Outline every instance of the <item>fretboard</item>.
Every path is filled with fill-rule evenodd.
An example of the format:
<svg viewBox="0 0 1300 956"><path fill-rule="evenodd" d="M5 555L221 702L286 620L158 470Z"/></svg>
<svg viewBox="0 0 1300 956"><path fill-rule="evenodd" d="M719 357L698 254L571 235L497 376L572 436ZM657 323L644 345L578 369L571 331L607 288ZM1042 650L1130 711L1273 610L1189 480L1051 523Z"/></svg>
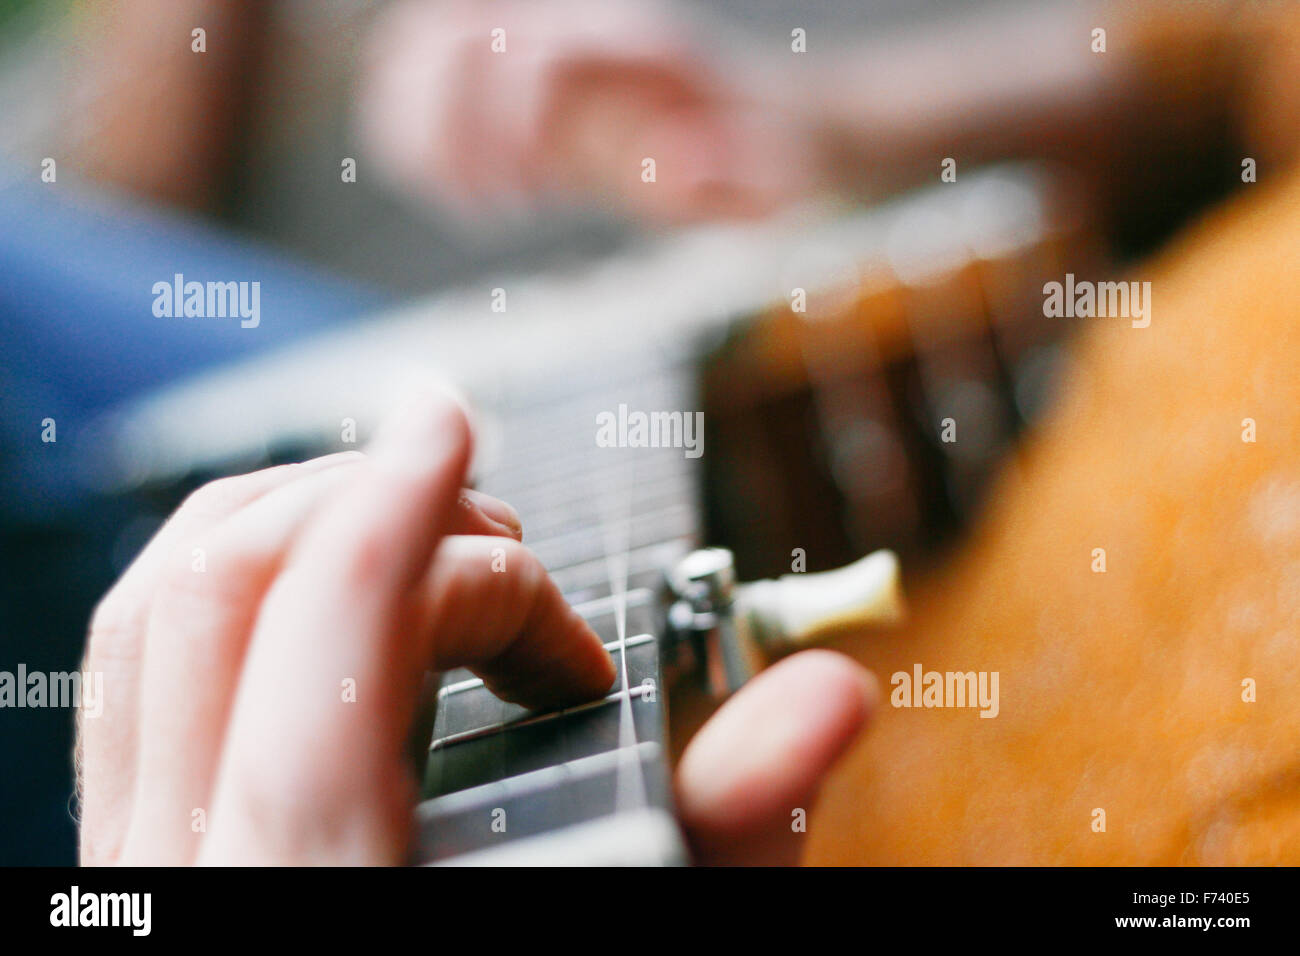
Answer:
<svg viewBox="0 0 1300 956"><path fill-rule="evenodd" d="M626 383L608 383L609 370L577 367L558 377L572 387L539 405L506 394L492 411L507 458L481 476L480 487L513 503L523 519L526 544L540 557L575 608L604 641L619 677L604 698L558 711L539 713L500 700L466 669L443 674L425 777L426 800L417 808L420 862L609 863L644 864L685 862L685 854L673 815L667 757L665 692L661 650L665 638L661 592L663 568L699 542L698 469L682 448L597 447L597 415L626 406L633 411L692 413L699 408L691 369L680 364L651 362L625 370Z"/></svg>

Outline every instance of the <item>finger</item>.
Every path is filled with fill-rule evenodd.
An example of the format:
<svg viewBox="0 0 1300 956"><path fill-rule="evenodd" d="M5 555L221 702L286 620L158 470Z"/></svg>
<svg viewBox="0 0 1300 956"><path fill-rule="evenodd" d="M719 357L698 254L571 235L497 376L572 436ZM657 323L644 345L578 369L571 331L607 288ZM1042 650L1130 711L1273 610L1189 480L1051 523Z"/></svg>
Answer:
<svg viewBox="0 0 1300 956"><path fill-rule="evenodd" d="M131 818L123 861L147 861L152 865L183 865L193 861L203 831L220 747L249 636L262 599L298 530L324 499L350 479L365 456L353 452L335 467L312 471L265 494L178 546L162 574L151 608L140 693L137 769Z"/></svg>
<svg viewBox="0 0 1300 956"><path fill-rule="evenodd" d="M677 768L676 789L679 811L697 862L716 865L743 864L791 865L797 862L803 834L792 825L808 815L823 778L855 738L877 703L880 693L874 677L845 656L816 649L791 656L759 675L724 705L688 745Z"/></svg>
<svg viewBox="0 0 1300 956"><path fill-rule="evenodd" d="M106 700L101 715L78 722L81 733L77 746L78 788L82 795L81 858L86 863L110 862L116 857L127 829L135 768L138 698L149 610L158 579L178 543L267 492L311 470L331 467L339 461L338 456L328 456L303 465L282 466L212 482L193 492L151 540L97 606L90 622L84 670L102 674Z"/></svg>
<svg viewBox="0 0 1300 956"><path fill-rule="evenodd" d="M128 853L157 865L179 865L192 862L202 829L196 824L205 818L221 744L248 637L263 598L297 532L322 501L352 479L364 456L354 452L335 460L346 466L311 472L256 499L192 541L194 547L182 546L153 602L141 695L139 761ZM464 490L453 519L456 530L519 537L519 517L507 504L480 492ZM203 556L202 565L196 569L190 557L193 552Z"/></svg>
<svg viewBox="0 0 1300 956"><path fill-rule="evenodd" d="M461 535L504 535L522 541L523 531L522 524L518 514L512 506L502 500L473 489L463 489L459 500L460 514L454 518L446 533Z"/></svg>
<svg viewBox="0 0 1300 956"><path fill-rule="evenodd" d="M589 700L610 690L616 675L612 657L584 619L571 608L537 557L518 543L495 538L455 536L443 541L426 581L427 609L419 615L431 634L432 651L427 665L436 670L471 667L497 696L531 708L542 709Z"/></svg>
<svg viewBox="0 0 1300 956"><path fill-rule="evenodd" d="M465 413L448 399L429 396L409 407L381 433L367 462L350 485L313 516L299 536L262 605L238 689L222 759L203 856L204 862L397 862L404 851L414 786L403 754L423 675L414 589L428 570L436 545L454 513L471 450Z"/></svg>
<svg viewBox="0 0 1300 956"><path fill-rule="evenodd" d="M663 13L641 5L621 6L615 10L583 0L557 12L554 3L543 10L529 4L515 4L506 21L511 23L519 40L508 58L495 58L492 71L486 76L484 98L496 122L499 150L515 158L521 182L534 188L543 185L537 165L552 166L558 161L579 159L555 150L566 138L558 133L588 108L585 101L593 94L616 89L623 93L610 96L635 111L667 90L693 89L694 73L688 44ZM598 131L607 136L621 135L638 117L621 115ZM606 179L611 171L604 167L596 172ZM579 180L583 172L572 170Z"/></svg>

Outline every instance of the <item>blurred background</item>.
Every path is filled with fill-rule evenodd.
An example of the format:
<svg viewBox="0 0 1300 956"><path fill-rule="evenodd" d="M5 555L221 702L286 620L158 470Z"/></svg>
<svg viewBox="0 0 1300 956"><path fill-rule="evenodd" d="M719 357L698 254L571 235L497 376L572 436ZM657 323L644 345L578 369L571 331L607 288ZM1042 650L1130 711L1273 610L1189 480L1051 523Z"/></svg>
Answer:
<svg viewBox="0 0 1300 956"><path fill-rule="evenodd" d="M169 205L195 209L246 234L262 238L333 273L396 294L417 294L503 266L522 268L582 259L626 238L634 225L610 207L550 208L523 229L480 221L476 228L409 198L367 169L350 189L337 189L339 158L365 156L355 119L361 48L384 0L289 0L285 2L140 5L139 21L121 19L116 34L95 19L106 11L130 9L131 3L77 3L72 0L7 0L2 4L4 149L11 168L38 162L57 145L70 160L59 170L69 178L125 189L144 186ZM132 58L152 44L146 30L131 43L122 35L146 22L184 24L218 11L230 20L239 55L213 79L218 107L194 116L210 136L202 164L176 161L166 175L147 170L143 147L114 162L101 154L118 135L142 134L157 120L150 142L165 140L166 116L155 111L166 102L170 84L194 66L188 44L177 44L170 60L140 57L138 87L128 88L87 80L87 60L117 46L117 83L123 84ZM719 48L731 44L737 34L775 35L782 46L795 20L821 43L850 44L853 36L926 20L972 4L953 0L872 0L860 3L837 0L794 4L784 0L701 0L683 9L711 14ZM159 73L165 61L181 74Z"/></svg>

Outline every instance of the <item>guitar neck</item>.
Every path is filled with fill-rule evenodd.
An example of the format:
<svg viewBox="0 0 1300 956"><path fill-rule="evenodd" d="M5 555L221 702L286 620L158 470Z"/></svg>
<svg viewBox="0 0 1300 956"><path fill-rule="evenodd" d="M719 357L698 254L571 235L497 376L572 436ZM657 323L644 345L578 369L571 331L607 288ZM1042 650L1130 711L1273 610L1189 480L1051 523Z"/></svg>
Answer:
<svg viewBox="0 0 1300 956"><path fill-rule="evenodd" d="M606 644L619 676L605 698L559 711L536 713L498 699L470 672L460 669L442 676L424 783L427 799L418 807L418 857L422 862L481 863L667 864L685 862L685 849L672 814L664 678L665 625L661 589L663 568L699 543L698 470L681 448L601 448L595 442L597 416L625 406L635 411L691 413L697 408L692 370L681 365L649 363L637 383L612 388L576 388L539 406L507 397L499 409L501 447L509 449L509 464L484 474L479 486L512 502L522 516L529 546L543 561L571 603ZM579 384L597 377L592 369L574 368L563 380Z"/></svg>
<svg viewBox="0 0 1300 956"><path fill-rule="evenodd" d="M684 857L672 820L666 749L663 664L670 645L661 586L665 569L704 540L736 547L752 578L787 572L791 549L806 548L814 565L842 564L881 546L926 553L970 512L988 475L1034 410L1037 369L1064 329L1043 326L1036 291L1057 269L1060 234L1035 207L1033 191L995 193L1012 234L983 237L1001 243L993 255L964 240L947 242L924 204L893 224L875 258L862 255L847 282L808 289L811 310L801 317L785 300L730 322L732 335L722 348L648 349L637 364L590 364L554 370L557 389L540 406L523 395L499 397L500 447L509 450L511 464L485 473L483 487L518 506L532 547L613 655L620 679L604 699L556 713L536 714L500 701L466 671L446 675L441 689L419 820L425 859L510 862L545 853L549 862L674 862ZM707 406L710 431L704 471L679 448L599 448L594 438L599 414L614 416L621 406L634 412L690 414ZM940 423L962 421L962 442L945 442ZM911 238L914 231L929 244L906 253L896 238ZM707 486L710 524L706 532L701 497Z"/></svg>

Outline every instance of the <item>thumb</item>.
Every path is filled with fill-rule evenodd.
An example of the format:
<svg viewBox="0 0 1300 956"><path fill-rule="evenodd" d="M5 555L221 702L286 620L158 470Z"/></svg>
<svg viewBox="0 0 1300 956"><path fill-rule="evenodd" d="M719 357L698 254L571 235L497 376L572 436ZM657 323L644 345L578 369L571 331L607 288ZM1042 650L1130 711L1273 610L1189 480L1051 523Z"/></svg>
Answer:
<svg viewBox="0 0 1300 956"><path fill-rule="evenodd" d="M763 672L728 701L689 743L678 765L676 783L678 809L698 864L792 865L798 861L805 833L792 824L810 809L825 776L861 730L880 698L876 677L843 655L822 649L795 654Z"/></svg>

